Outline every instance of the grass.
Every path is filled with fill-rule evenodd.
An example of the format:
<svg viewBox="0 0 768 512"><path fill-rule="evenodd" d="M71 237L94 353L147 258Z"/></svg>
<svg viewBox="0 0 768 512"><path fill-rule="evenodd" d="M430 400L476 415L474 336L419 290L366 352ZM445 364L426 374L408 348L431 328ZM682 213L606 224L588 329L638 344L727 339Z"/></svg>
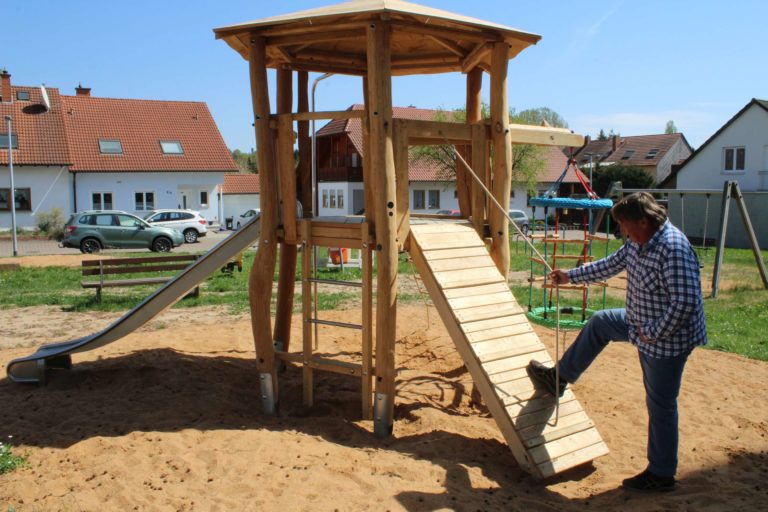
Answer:
<svg viewBox="0 0 768 512"><path fill-rule="evenodd" d="M720 290L717 299L705 298L705 308L709 337L709 348L740 354L751 358L768 361L768 340L764 333L768 331L768 290L763 289L751 249L726 249L723 259ZM79 282L83 279L79 268L46 268L24 267L17 271L0 272L0 289L16 292L0 294L0 309L46 305L59 306L68 311L125 311L134 307L147 297L156 287L151 286L105 289L101 302L96 300L94 291L82 289ZM248 271L253 263L254 252L246 252L243 273L236 272L230 276L217 272L204 282L198 298L189 297L178 302L174 307L183 308L202 306L224 306L226 311L232 314L246 313L249 309L248 292ZM360 303L360 291L327 292L320 285L318 296L318 310L330 310ZM521 242L511 242L511 271L530 272L531 262ZM360 281L362 273L359 268L332 269L318 269L319 278L347 281ZM702 282L707 290L711 281L715 254L714 249L700 251L702 266ZM581 308L581 293L562 292L561 305ZM529 298L529 286L513 284L512 291L519 303L527 306ZM623 293L610 290L605 301L605 307L624 307ZM589 295L588 308L603 309L603 293L594 288ZM413 266L408 262L407 255L400 255L398 267L401 277L405 278L414 273ZM397 297L401 303L420 302L423 296L403 291ZM596 241L593 245L593 254L598 258L605 254L605 243ZM534 289L533 307L541 306L541 289ZM621 246L621 240L609 240L608 251L613 252ZM301 293L295 295L294 312L301 311ZM568 254L577 254L579 245L570 244L565 247ZM301 279L301 252L297 267L297 281ZM534 272L541 276L541 265L535 265ZM768 260L768 251L762 251L763 260Z"/></svg>
<svg viewBox="0 0 768 512"><path fill-rule="evenodd" d="M0 442L0 475L3 474L8 473L20 467L24 466L27 462L25 457L12 454L12 448L10 444Z"/></svg>

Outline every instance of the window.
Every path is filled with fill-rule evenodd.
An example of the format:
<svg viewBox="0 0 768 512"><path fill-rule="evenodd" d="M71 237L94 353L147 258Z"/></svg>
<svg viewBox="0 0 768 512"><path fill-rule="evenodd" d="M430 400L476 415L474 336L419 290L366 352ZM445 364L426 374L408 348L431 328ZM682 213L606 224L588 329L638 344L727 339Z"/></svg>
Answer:
<svg viewBox="0 0 768 512"><path fill-rule="evenodd" d="M161 150L163 154L183 154L183 150L180 141L160 141Z"/></svg>
<svg viewBox="0 0 768 512"><path fill-rule="evenodd" d="M8 136L7 132L5 133L0 133L0 150L8 150ZM12 149L18 149L18 139L17 134L11 133L11 143Z"/></svg>
<svg viewBox="0 0 768 512"><path fill-rule="evenodd" d="M337 206L340 210L344 208L344 197L343 190L337 190Z"/></svg>
<svg viewBox="0 0 768 512"><path fill-rule="evenodd" d="M745 167L745 147L734 147L732 148L724 148L724 163L723 170L729 172L740 171L744 171Z"/></svg>
<svg viewBox="0 0 768 512"><path fill-rule="evenodd" d="M635 151L636 150L627 150L623 155L621 158L621 160L629 160L633 155Z"/></svg>
<svg viewBox="0 0 768 512"><path fill-rule="evenodd" d="M354 152L353 152L351 156L351 166L354 167L358 167L360 166L359 155L358 153Z"/></svg>
<svg viewBox="0 0 768 512"><path fill-rule="evenodd" d="M421 210L425 209L425 190L413 190L413 210Z"/></svg>
<svg viewBox="0 0 768 512"><path fill-rule="evenodd" d="M322 193L322 207L327 208L328 208L329 205L328 190L323 190Z"/></svg>
<svg viewBox="0 0 768 512"><path fill-rule="evenodd" d="M154 209L155 206L154 201L154 192L135 192L135 211L148 211Z"/></svg>
<svg viewBox="0 0 768 512"><path fill-rule="evenodd" d="M657 155L659 151L659 149L653 149L649 150L645 157L645 159L654 159Z"/></svg>
<svg viewBox="0 0 768 512"><path fill-rule="evenodd" d="M134 217L126 215L116 215L118 222L121 227L137 227L141 225L140 221Z"/></svg>
<svg viewBox="0 0 768 512"><path fill-rule="evenodd" d="M117 218L113 215L97 215L95 224L99 226L118 226L119 224Z"/></svg>
<svg viewBox="0 0 768 512"><path fill-rule="evenodd" d="M31 188L15 188L15 211L31 211ZM7 211L11 208L9 200L10 196L10 188L0 189L0 210L5 210Z"/></svg>
<svg viewBox="0 0 768 512"><path fill-rule="evenodd" d="M99 146L101 154L123 154L122 143L118 140L113 140L99 139Z"/></svg>
<svg viewBox="0 0 768 512"><path fill-rule="evenodd" d="M330 198L329 207L332 208L336 208L336 192L335 190L331 190L330 193Z"/></svg>
<svg viewBox="0 0 768 512"><path fill-rule="evenodd" d="M440 194L439 190L428 190L428 209L440 209Z"/></svg>
<svg viewBox="0 0 768 512"><path fill-rule="evenodd" d="M111 210L113 207L112 193L106 192L96 192L92 194L92 209L97 210Z"/></svg>
<svg viewBox="0 0 768 512"><path fill-rule="evenodd" d="M200 202L201 206L203 206L207 207L208 205L208 192L206 191L200 191Z"/></svg>
<svg viewBox="0 0 768 512"><path fill-rule="evenodd" d="M17 91L17 100L20 101L28 101L30 100L29 91Z"/></svg>

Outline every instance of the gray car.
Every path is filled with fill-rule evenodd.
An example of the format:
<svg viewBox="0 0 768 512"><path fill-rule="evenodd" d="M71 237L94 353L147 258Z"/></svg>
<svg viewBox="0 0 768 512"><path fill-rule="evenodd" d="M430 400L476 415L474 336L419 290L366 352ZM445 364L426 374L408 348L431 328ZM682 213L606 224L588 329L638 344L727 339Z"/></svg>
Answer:
<svg viewBox="0 0 768 512"><path fill-rule="evenodd" d="M184 235L178 230L163 227L153 226L136 216L122 211L86 211L72 215L65 227L65 234L61 243L63 247L79 248L83 253L94 253L106 248L146 248L156 252L169 252L184 242Z"/></svg>

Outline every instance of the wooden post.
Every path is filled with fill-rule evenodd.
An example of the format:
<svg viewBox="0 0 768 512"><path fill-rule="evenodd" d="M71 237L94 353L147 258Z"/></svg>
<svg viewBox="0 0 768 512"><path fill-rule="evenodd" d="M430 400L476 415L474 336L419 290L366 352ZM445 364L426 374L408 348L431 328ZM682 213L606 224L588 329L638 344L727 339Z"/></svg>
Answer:
<svg viewBox="0 0 768 512"><path fill-rule="evenodd" d="M277 72L278 141L278 156L281 205L284 233L284 240L280 247L280 264L274 333L274 343L278 350L289 351L291 328L291 322L294 298L297 256L296 192L296 173L293 146L293 123L291 114L292 102L292 71L280 68Z"/></svg>
<svg viewBox="0 0 768 512"><path fill-rule="evenodd" d="M299 152L299 195L302 206L303 214L303 218L312 218L315 212L312 211L312 189L311 158L311 138L309 132L310 121L297 121L298 142ZM308 90L308 71L299 71L297 74L298 82L297 86L298 92L298 101L297 112L301 113L309 111Z"/></svg>
<svg viewBox="0 0 768 512"><path fill-rule="evenodd" d="M753 253L764 287L768 290L768 276L764 262L763 262L758 240L753 228L751 221L741 190L737 181L733 181L731 186L733 191L732 193L735 199L741 215L743 224L751 245Z"/></svg>
<svg viewBox="0 0 768 512"><path fill-rule="evenodd" d="M509 128L509 113L507 93L508 55L508 45L502 42L498 42L493 45L491 72L491 133L494 155L492 173L493 184L492 191L495 198L505 209L504 213L495 205L491 205L489 214L491 237L491 256L502 275L506 277L508 273L510 258L508 234L509 229L506 211L510 196L511 186L511 138Z"/></svg>
<svg viewBox="0 0 768 512"><path fill-rule="evenodd" d="M277 197L278 191L273 140L273 133L269 126L270 112L266 62L266 51L265 38L260 36L252 36L249 63L249 67L260 178L261 196L261 236L249 278L249 294L252 328L256 354L257 369L260 381L262 409L267 413L274 413L278 400L278 390L275 369L275 356L272 340L270 307L272 292L272 282L276 261L278 218L278 208Z"/></svg>
<svg viewBox="0 0 768 512"><path fill-rule="evenodd" d="M397 240L398 250L402 249L407 239L410 228L409 195L409 159L408 132L404 124L394 120L393 135L393 152L395 165L396 185L397 223Z"/></svg>
<svg viewBox="0 0 768 512"><path fill-rule="evenodd" d="M487 155L486 151L487 143L485 136L485 127L481 124L482 118L482 77L483 71L477 67L468 72L467 79L466 123L474 125L470 157L467 161L471 164L474 171L480 180L485 179L485 172ZM486 219L485 204L487 199L481 187L471 177L470 198L472 223L478 233L482 238Z"/></svg>
<svg viewBox="0 0 768 512"><path fill-rule="evenodd" d="M391 63L390 33L391 29L388 21L378 20L370 23L367 28L368 105L370 162L370 173L373 177L375 200L374 210L377 255L376 368L376 393L374 409L374 432L382 438L391 434L393 423L395 385L395 346L397 267L397 232L396 183L392 136Z"/></svg>
<svg viewBox="0 0 768 512"><path fill-rule="evenodd" d="M711 297L716 299L718 291L720 276L726 236L729 213L731 188L731 182L726 181L723 188L721 212L721 221L719 229L713 274Z"/></svg>
<svg viewBox="0 0 768 512"><path fill-rule="evenodd" d="M363 139L363 177L364 197L365 217L366 221L369 225L369 229L375 230L375 219L374 215L375 207L375 203L373 190L374 184L374 179L372 175L371 164L370 132L369 111L370 106L368 78L366 75L363 79L363 91L365 115L361 120Z"/></svg>

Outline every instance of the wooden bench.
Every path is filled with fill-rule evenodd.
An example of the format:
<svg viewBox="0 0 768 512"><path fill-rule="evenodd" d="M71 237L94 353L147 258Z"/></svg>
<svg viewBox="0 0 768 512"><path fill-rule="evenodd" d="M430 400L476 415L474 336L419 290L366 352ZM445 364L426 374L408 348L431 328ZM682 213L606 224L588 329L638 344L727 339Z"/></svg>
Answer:
<svg viewBox="0 0 768 512"><path fill-rule="evenodd" d="M97 299L101 300L101 292L103 288L116 287L124 287L154 284L162 284L174 278L177 271L186 268L200 257L197 255L170 255L166 256L98 259L82 261L82 276L99 276L99 281L81 281L82 288L95 288L97 292ZM126 279L118 279L106 280L105 275L156 272L168 272L173 271L172 275ZM199 285L192 293L195 297L199 296Z"/></svg>

